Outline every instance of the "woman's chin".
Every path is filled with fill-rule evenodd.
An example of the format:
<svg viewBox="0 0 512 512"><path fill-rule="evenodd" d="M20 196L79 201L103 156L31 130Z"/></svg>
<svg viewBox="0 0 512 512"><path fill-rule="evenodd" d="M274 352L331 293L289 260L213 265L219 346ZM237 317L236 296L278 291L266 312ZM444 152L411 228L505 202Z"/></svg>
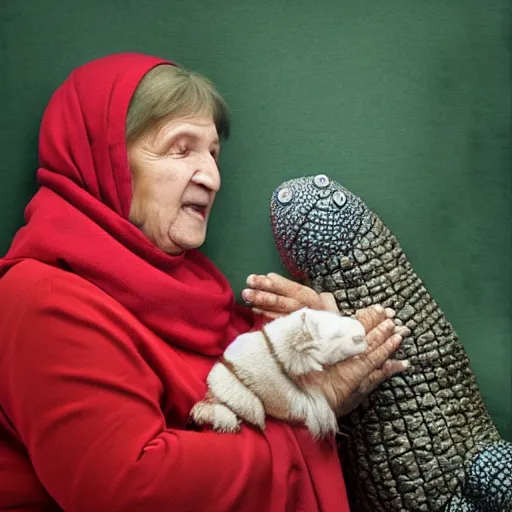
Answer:
<svg viewBox="0 0 512 512"><path fill-rule="evenodd" d="M188 250L197 249L203 245L205 240L205 233L197 233L197 236L190 236L191 234L182 237L174 236L173 237L169 236L155 244L165 253L176 256Z"/></svg>

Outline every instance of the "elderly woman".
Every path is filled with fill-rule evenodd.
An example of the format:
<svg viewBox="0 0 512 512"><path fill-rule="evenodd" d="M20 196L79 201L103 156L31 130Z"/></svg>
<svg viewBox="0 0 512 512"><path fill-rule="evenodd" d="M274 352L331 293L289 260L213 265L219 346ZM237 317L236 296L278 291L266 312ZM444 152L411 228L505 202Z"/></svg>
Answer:
<svg viewBox="0 0 512 512"><path fill-rule="evenodd" d="M75 70L53 96L43 117L40 134L38 181L40 188L26 209L26 224L17 234L0 267L0 510L131 511L348 511L341 468L334 440L315 442L303 427L269 419L264 433L245 426L238 434L221 434L189 424L190 409L205 394L207 374L229 343L242 333L260 328L266 319L290 313L303 305L319 309L333 307L332 300L276 275L250 277L244 296L258 311L236 305L229 284L216 267L197 250L205 239L208 218L220 185L218 162L221 140L229 137L229 109L209 81L163 60L140 54L118 54L99 59ZM390 359L398 344L383 316L371 329L369 355L346 360L347 386L339 391L341 409L354 408L363 393L402 368Z"/></svg>

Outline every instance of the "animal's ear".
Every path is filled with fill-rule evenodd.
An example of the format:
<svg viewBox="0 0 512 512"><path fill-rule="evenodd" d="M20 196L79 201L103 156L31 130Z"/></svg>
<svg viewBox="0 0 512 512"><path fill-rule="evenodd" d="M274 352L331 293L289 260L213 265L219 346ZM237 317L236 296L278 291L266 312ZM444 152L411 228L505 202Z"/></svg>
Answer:
<svg viewBox="0 0 512 512"><path fill-rule="evenodd" d="M293 341L290 345L293 351L293 355L289 359L289 366L290 374L296 376L304 375L313 372L319 372L323 371L322 356L321 345L318 340L318 331L315 319L314 314L311 310L305 309L301 311L299 316L302 326L301 332L297 331Z"/></svg>
<svg viewBox="0 0 512 512"><path fill-rule="evenodd" d="M301 320L305 330L312 338L316 338L318 333L317 327L314 318L314 311L305 309L301 313Z"/></svg>
<svg viewBox="0 0 512 512"><path fill-rule="evenodd" d="M314 372L322 372L324 369L322 364L318 359L318 350L314 343L310 341L307 341L295 346L295 351L288 359L286 363L287 371L291 377L298 377Z"/></svg>

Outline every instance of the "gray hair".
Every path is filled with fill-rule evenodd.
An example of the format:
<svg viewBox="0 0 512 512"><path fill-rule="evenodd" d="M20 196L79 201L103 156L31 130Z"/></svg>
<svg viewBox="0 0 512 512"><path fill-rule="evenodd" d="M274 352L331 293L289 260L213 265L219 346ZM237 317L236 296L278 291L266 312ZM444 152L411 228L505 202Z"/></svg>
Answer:
<svg viewBox="0 0 512 512"><path fill-rule="evenodd" d="M129 144L144 135L164 121L174 118L201 115L211 117L214 121L219 137L223 139L229 139L231 114L228 106L212 83L202 75L182 68L170 65L158 65L147 73L142 79L136 89L129 106L126 121L126 142Z"/></svg>

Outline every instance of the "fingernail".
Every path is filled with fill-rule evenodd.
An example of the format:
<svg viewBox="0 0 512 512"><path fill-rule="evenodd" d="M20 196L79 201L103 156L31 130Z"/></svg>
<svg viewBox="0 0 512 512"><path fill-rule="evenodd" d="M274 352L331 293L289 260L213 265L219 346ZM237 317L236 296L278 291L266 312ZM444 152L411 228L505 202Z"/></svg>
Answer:
<svg viewBox="0 0 512 512"><path fill-rule="evenodd" d="M385 311L382 305L378 304L376 304L375 306L374 304L374 309L379 313L381 313Z"/></svg>
<svg viewBox="0 0 512 512"><path fill-rule="evenodd" d="M388 328L395 327L395 323L391 319L387 319L384 324L385 327Z"/></svg>
<svg viewBox="0 0 512 512"><path fill-rule="evenodd" d="M241 292L242 299L247 303L250 303L251 301L251 294L252 296L251 290L245 289Z"/></svg>
<svg viewBox="0 0 512 512"><path fill-rule="evenodd" d="M402 366L404 369L408 369L410 365L408 360L403 360L402 362Z"/></svg>
<svg viewBox="0 0 512 512"><path fill-rule="evenodd" d="M246 282L249 286L251 285L251 281L254 279L255 275L256 274L251 274L247 277Z"/></svg>
<svg viewBox="0 0 512 512"><path fill-rule="evenodd" d="M393 309L389 308L385 308L385 310L384 311L388 319L389 318L394 318L396 314L396 313Z"/></svg>
<svg viewBox="0 0 512 512"><path fill-rule="evenodd" d="M394 329L394 333L398 333L399 334L403 337L406 337L410 335L411 333L410 329L401 325L395 325Z"/></svg>

